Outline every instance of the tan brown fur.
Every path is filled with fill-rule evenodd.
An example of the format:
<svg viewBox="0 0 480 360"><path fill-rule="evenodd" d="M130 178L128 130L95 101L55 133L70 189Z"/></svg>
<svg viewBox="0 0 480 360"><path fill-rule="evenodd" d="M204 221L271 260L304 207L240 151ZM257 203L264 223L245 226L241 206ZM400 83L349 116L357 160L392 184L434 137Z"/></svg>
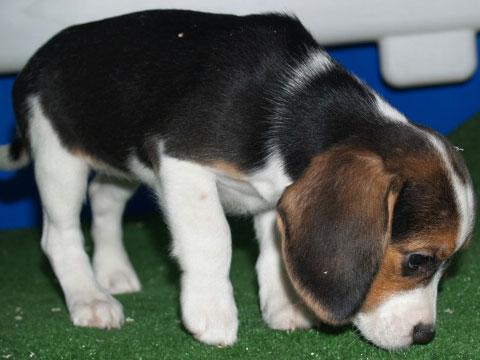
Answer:
<svg viewBox="0 0 480 360"><path fill-rule="evenodd" d="M419 154L410 154L404 157L397 158L393 158L393 164L391 165L396 173L402 174L403 177L408 178L426 178L430 177L435 173L439 171L445 171L445 166L437 154L436 155L433 151L424 153L419 156Z"/></svg>
<svg viewBox="0 0 480 360"><path fill-rule="evenodd" d="M397 244L390 244L387 248L387 250L379 271L375 278L367 297L362 307L362 312L367 312L373 310L387 298L399 292L413 289L424 285L426 279L421 277L407 277L402 275L402 265L405 260L405 255L413 253L421 253L430 256L435 256L440 262L449 258L455 252L455 243L457 232L457 228L447 229L441 232L426 234L403 241Z"/></svg>
<svg viewBox="0 0 480 360"><path fill-rule="evenodd" d="M245 179L246 175L236 164L231 163L221 160L218 160L211 162L207 165L222 173L232 178L240 180Z"/></svg>
<svg viewBox="0 0 480 360"><path fill-rule="evenodd" d="M288 213L289 223L293 231L302 231L306 227L301 225L310 222L301 216L305 212L306 208L299 208L299 205L307 207L311 201L322 201L322 199L312 199L311 196L315 189L323 186L323 182L328 176L333 175L328 173L328 168L332 166L332 163L346 161L352 161L348 157L353 156L361 161L357 165L362 169L356 169L354 164L348 168L348 172L356 175L355 182L359 183L368 179L362 178L362 173L366 173L377 182L387 183L391 182L394 176L385 172L384 166L382 160L377 156L365 150L341 148L312 158L310 165L304 175L293 184L286 189L278 206ZM374 210L367 207L364 208L365 204L356 200L358 193L351 191L343 197L345 197L345 201L343 205L346 211L352 212ZM351 174L335 174L335 176L347 175ZM373 219L377 214L375 213L370 215ZM362 206L363 210L353 208ZM357 188L352 184L351 190Z"/></svg>

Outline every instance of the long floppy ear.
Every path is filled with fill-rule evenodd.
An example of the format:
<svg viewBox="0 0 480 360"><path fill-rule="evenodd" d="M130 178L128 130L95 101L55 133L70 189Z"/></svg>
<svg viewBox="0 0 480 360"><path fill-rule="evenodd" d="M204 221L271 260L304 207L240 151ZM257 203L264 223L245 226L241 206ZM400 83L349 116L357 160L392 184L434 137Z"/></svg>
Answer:
<svg viewBox="0 0 480 360"><path fill-rule="evenodd" d="M278 212L277 223L282 239L282 250L287 271L295 288L307 304L321 320L331 324L341 324L347 322L360 308L377 273L390 237L393 208L401 185L400 178L386 171L382 159L370 151L348 148L337 148L314 158L302 176L286 189L277 207Z"/></svg>

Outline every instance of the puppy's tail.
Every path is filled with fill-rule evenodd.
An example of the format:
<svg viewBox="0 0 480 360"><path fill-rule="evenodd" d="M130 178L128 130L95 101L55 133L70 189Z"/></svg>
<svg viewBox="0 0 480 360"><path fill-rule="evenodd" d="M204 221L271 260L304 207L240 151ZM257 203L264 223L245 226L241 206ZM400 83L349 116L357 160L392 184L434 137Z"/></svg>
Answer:
<svg viewBox="0 0 480 360"><path fill-rule="evenodd" d="M28 148L23 138L18 135L11 144L1 145L0 148L0 170L13 171L21 168L26 166L30 163L31 159Z"/></svg>

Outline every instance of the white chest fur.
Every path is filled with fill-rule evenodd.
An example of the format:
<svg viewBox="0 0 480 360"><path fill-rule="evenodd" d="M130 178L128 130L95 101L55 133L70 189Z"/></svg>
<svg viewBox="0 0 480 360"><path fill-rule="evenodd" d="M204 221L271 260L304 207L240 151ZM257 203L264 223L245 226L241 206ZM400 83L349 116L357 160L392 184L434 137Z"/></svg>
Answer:
<svg viewBox="0 0 480 360"><path fill-rule="evenodd" d="M234 214L256 214L268 210L273 209L284 191L284 189L292 182L284 172L281 159L276 155L269 158L264 168L262 168L253 172L243 179L233 178L222 173L216 173L218 190L222 204L226 212Z"/></svg>

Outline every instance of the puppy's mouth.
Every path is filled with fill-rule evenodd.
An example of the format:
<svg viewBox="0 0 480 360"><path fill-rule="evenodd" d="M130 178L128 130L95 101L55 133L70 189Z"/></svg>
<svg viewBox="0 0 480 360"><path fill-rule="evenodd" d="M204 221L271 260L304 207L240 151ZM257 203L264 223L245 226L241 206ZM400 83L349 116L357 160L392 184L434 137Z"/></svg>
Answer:
<svg viewBox="0 0 480 360"><path fill-rule="evenodd" d="M368 311L361 311L353 318L353 323L360 331L363 337L370 342L379 347L388 350L400 350L415 344L426 344L432 342L435 336L436 308L436 285L435 283L428 286L402 292L392 296L386 300L376 308Z"/></svg>
<svg viewBox="0 0 480 360"><path fill-rule="evenodd" d="M398 326L394 326L390 321L386 321L382 324L372 320L364 318L365 314L358 314L354 321L355 327L360 330L361 335L366 341L379 348L392 351L405 349L413 344L412 332L410 329L413 327L409 324L401 327L401 330Z"/></svg>

